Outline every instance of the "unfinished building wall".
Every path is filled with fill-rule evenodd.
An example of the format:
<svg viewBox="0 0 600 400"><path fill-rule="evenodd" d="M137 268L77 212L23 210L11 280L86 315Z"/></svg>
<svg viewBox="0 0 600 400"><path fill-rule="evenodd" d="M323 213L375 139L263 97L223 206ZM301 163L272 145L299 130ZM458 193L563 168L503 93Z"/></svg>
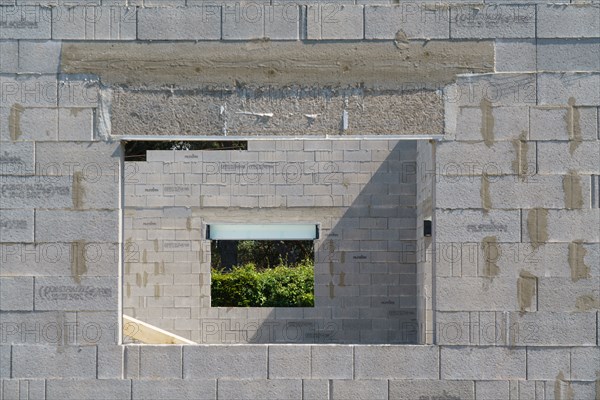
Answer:
<svg viewBox="0 0 600 400"><path fill-rule="evenodd" d="M94 1L95 7L57 1L0 0L0 149L2 194L0 236L2 255L0 266L0 396L7 399L158 398L363 398L388 399L420 397L594 399L600 394L599 300L598 285L600 139L598 135L600 6L595 2L548 4L540 2L501 4L376 4L347 0L335 4L279 5L297 17L288 24L240 13L256 9L256 3L184 1ZM346 345L279 345L119 346L119 271L112 244L123 245L119 221L120 206L119 147L109 135L148 134L225 134L231 122L244 134L280 133L293 126L296 137L312 118L303 115L323 114L315 120L324 135L358 134L368 117L376 128L362 130L370 134L394 134L393 124L407 128L396 133L445 134L437 149L434 212L432 313L435 317L435 344L422 346ZM315 108L286 97L285 107L243 107L244 89L253 86L275 86L274 98L280 98L287 85L324 87L338 93L385 93L400 97L416 91L415 103L433 107L399 107L381 114L381 105L365 101L348 108L343 94L330 115L321 96ZM234 96L229 108L219 99L210 110L186 105L187 97L216 93ZM417 116L397 118L403 109L412 109ZM122 92L140 106L117 99ZM210 63L220 48L226 57ZM95 248L112 256L98 259ZM409 121L425 121L423 131ZM148 116L162 115L147 125ZM280 59L283 50L292 56ZM200 132L192 127L207 124Z"/></svg>

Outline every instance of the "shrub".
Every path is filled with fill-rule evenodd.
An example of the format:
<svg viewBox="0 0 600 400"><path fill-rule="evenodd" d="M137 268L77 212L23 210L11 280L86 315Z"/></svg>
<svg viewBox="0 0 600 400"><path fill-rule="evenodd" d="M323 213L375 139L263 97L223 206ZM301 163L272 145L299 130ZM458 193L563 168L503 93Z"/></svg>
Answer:
<svg viewBox="0 0 600 400"><path fill-rule="evenodd" d="M307 260L293 267L284 265L260 270L252 263L234 267L231 272L212 269L211 300L211 306L242 307L314 307L314 265L312 261Z"/></svg>

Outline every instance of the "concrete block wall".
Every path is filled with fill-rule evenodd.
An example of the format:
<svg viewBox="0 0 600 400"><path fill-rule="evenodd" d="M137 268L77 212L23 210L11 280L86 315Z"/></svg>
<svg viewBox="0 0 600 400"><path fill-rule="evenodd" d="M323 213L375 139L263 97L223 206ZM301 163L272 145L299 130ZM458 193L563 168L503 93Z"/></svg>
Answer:
<svg viewBox="0 0 600 400"><path fill-rule="evenodd" d="M338 1L332 6L315 2L266 2L268 7L291 4L289 21L247 15L236 21L236 1L222 0L215 5L201 0L94 0L95 8L54 0L0 0L0 160L2 191L0 210L0 397L5 399L160 398L348 398L593 399L599 396L598 228L599 182L598 114L600 86L598 61L599 9L597 2L547 4L543 2L452 4ZM418 266L423 278L431 264L431 325L427 317L418 337L433 346L271 345L139 347L119 344L119 248L126 243L119 236L120 191L118 145L107 141L111 119L117 134L172 133L176 125L163 116L145 125L136 117L148 102L137 109L110 107L110 95L126 89L160 93L165 87L179 101L177 86L193 91L213 81L228 88L237 84L241 84L318 86L330 81L335 91L346 86L391 89L383 105L405 95L409 88L427 89L422 101L410 102L413 118L396 118L404 108L397 106L389 119L358 102L348 109L343 96L317 133L338 134L347 108L350 126L367 116L366 134L395 133L394 124L403 126L399 133L444 133L445 138L436 148L432 210L435 237ZM244 68L230 70L196 62L198 51L213 57L212 45L242 59L250 51L266 59L277 41L292 54L308 46L315 50L300 57L302 74ZM222 135L224 125L217 106L197 120ZM277 129L240 118L243 135L275 133ZM422 282L419 315L427 314L426 278ZM161 112L163 102L155 101L146 116ZM325 59L329 54L328 68L303 61ZM136 45L152 54L132 57ZM161 33L152 45L140 36ZM321 113L307 106L299 111L297 115ZM225 6L233 8L232 19L223 20ZM257 9L240 3L240 15ZM426 215L426 201L419 201L419 215ZM421 200L428 199L427 188L417 190ZM114 60L108 69L98 58ZM182 49L175 57L164 48ZM260 107L240 111L271 112ZM302 134L303 124L293 123L293 127ZM248 40L269 37L272 42Z"/></svg>
<svg viewBox="0 0 600 400"><path fill-rule="evenodd" d="M230 151L147 151L147 162L125 162L125 170L135 172L125 184L125 242L129 249L126 256L124 280L124 313L199 343L272 343L416 343L416 165L416 141L309 140L305 141L249 141L248 150ZM320 238L314 242L315 277L315 308L237 308L211 307L210 241L206 239L206 225L219 222L254 223L314 223L320 226Z"/></svg>

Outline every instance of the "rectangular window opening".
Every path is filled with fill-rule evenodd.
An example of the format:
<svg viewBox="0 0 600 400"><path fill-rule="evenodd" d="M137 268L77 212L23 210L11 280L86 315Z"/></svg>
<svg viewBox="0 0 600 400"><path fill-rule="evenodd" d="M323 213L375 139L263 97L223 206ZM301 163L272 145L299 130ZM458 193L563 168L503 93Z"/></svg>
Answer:
<svg viewBox="0 0 600 400"><path fill-rule="evenodd" d="M146 161L146 152L149 150L178 150L182 151L191 150L204 150L208 151L231 150L247 150L248 146L248 141L220 141L200 140L178 141L161 140L147 141L136 141L128 141L124 142L124 157L125 161Z"/></svg>

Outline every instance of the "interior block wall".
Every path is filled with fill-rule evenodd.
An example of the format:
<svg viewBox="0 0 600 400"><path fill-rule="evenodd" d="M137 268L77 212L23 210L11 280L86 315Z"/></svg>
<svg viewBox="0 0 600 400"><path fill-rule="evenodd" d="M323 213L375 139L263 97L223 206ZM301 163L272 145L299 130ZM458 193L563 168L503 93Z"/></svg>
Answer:
<svg viewBox="0 0 600 400"><path fill-rule="evenodd" d="M124 313L199 343L281 342L304 343L416 343L416 141L372 141L344 140L283 141L249 141L248 150L232 151L147 151L147 162L125 162L125 169L132 171L130 182L125 181L125 240L130 255L126 256L124 280ZM315 276L315 308L244 308L210 307L210 241L206 239L206 225L219 222L252 223L314 223L319 225L320 237L314 244Z"/></svg>

